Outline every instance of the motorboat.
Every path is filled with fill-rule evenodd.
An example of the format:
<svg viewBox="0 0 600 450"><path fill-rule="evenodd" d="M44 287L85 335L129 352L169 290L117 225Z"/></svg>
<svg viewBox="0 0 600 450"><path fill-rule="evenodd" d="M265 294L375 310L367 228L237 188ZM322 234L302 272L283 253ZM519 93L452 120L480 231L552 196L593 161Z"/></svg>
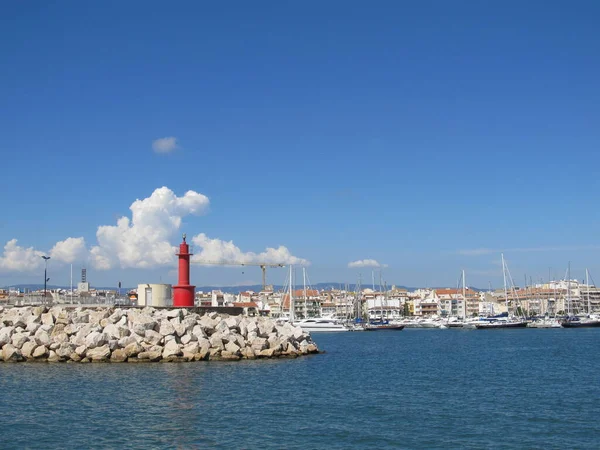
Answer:
<svg viewBox="0 0 600 450"><path fill-rule="evenodd" d="M528 323L527 327L532 328L541 328L545 329L550 328L562 328L562 325L558 319L547 317L543 317L545 318L540 318Z"/></svg>
<svg viewBox="0 0 600 450"><path fill-rule="evenodd" d="M308 318L293 322L295 324L293 325L301 327L303 331L310 332L310 333L317 332L333 332L350 331L350 328L346 326L337 319L327 318Z"/></svg>

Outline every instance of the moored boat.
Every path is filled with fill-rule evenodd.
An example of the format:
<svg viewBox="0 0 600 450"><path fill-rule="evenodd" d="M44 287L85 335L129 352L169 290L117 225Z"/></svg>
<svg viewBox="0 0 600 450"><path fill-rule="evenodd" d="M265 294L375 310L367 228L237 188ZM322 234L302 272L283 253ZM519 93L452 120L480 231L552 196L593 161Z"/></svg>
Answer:
<svg viewBox="0 0 600 450"><path fill-rule="evenodd" d="M577 316L570 316L560 322L563 328L581 328L600 327L600 318L592 316L581 317Z"/></svg>
<svg viewBox="0 0 600 450"><path fill-rule="evenodd" d="M476 329L491 329L514 328L526 328L528 323L528 322L524 320L514 319L496 319L494 320L482 321L479 323L474 324Z"/></svg>
<svg viewBox="0 0 600 450"><path fill-rule="evenodd" d="M335 332L350 331L350 328L346 326L342 323L334 319L326 318L308 318L298 321L294 322L294 325L300 326L303 331L312 332Z"/></svg>
<svg viewBox="0 0 600 450"><path fill-rule="evenodd" d="M555 318L543 317L545 318L538 319L528 323L526 327L533 328L545 328L543 329L552 328L563 328L559 320Z"/></svg>
<svg viewBox="0 0 600 450"><path fill-rule="evenodd" d="M382 331L386 330L391 331L400 331L404 329L404 325L397 323L391 322L387 320L382 320L378 321L372 321L368 323L364 326L365 331Z"/></svg>

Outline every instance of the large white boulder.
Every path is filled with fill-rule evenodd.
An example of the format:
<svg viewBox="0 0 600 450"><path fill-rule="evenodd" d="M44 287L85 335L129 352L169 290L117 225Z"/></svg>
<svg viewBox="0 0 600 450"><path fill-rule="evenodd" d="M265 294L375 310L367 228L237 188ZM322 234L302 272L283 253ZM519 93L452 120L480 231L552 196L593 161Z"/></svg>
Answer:
<svg viewBox="0 0 600 450"><path fill-rule="evenodd" d="M0 347L10 342L11 342L11 337L14 330L14 328L9 326L8 327L4 327L0 328Z"/></svg>
<svg viewBox="0 0 600 450"><path fill-rule="evenodd" d="M86 336L85 340L85 344L88 349L93 349L97 347L101 347L107 344L108 340L108 336L104 333L98 332L99 331L94 331Z"/></svg>
<svg viewBox="0 0 600 450"><path fill-rule="evenodd" d="M163 336L171 335L175 334L175 329L172 323L167 320L162 320L160 323L160 327L158 332Z"/></svg>
<svg viewBox="0 0 600 450"><path fill-rule="evenodd" d="M178 344L175 340L171 340L165 344L164 349L162 355L163 358L166 358L174 356L180 356L182 353L180 344Z"/></svg>
<svg viewBox="0 0 600 450"><path fill-rule="evenodd" d="M10 344L5 344L2 348L2 357L5 362L14 362L21 361L23 358L21 350Z"/></svg>
<svg viewBox="0 0 600 450"><path fill-rule="evenodd" d="M163 335L153 330L146 330L145 334L145 338L144 340L149 343L155 345L160 343L163 339Z"/></svg>
<svg viewBox="0 0 600 450"><path fill-rule="evenodd" d="M108 343L104 345L88 349L85 356L89 358L93 361L102 361L107 360L111 352Z"/></svg>

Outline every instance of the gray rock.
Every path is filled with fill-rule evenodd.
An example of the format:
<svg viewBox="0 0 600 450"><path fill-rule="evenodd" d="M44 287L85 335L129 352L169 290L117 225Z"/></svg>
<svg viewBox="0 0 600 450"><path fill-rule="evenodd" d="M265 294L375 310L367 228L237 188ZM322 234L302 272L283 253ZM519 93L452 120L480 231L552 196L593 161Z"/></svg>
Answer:
<svg viewBox="0 0 600 450"><path fill-rule="evenodd" d="M133 343L137 343L138 342L134 335L130 335L122 338L118 340L118 345L120 348L124 348Z"/></svg>
<svg viewBox="0 0 600 450"><path fill-rule="evenodd" d="M123 326L119 326L111 323L104 327L103 332L107 334L108 336L112 338L119 339L125 337L129 335L129 329Z"/></svg>
<svg viewBox="0 0 600 450"><path fill-rule="evenodd" d="M21 348L21 352L24 357L28 359L32 358L33 351L34 351L37 346L36 342L30 341L26 341Z"/></svg>
<svg viewBox="0 0 600 450"><path fill-rule="evenodd" d="M110 348L111 352L119 348L118 341L117 339L110 339L108 342L109 350Z"/></svg>
<svg viewBox="0 0 600 450"><path fill-rule="evenodd" d="M200 351L200 347L198 342L197 341L193 341L183 347L182 352L183 350L183 355L189 357L190 353L192 356L194 355Z"/></svg>
<svg viewBox="0 0 600 450"><path fill-rule="evenodd" d="M115 324L121 320L124 315L123 310L119 309L117 309L108 317L109 321L113 324Z"/></svg>
<svg viewBox="0 0 600 450"><path fill-rule="evenodd" d="M49 346L51 342L51 339L48 333L42 328L44 327L40 327L36 332L34 336L34 339L37 345L42 346Z"/></svg>
<svg viewBox="0 0 600 450"><path fill-rule="evenodd" d="M63 310L59 312L57 316L55 316L55 324L60 324L67 325L71 322L71 318L68 312Z"/></svg>
<svg viewBox="0 0 600 450"><path fill-rule="evenodd" d="M26 329L27 332L34 334L40 326L40 323L31 322L27 324Z"/></svg>
<svg viewBox="0 0 600 450"><path fill-rule="evenodd" d="M56 353L54 350L50 350L48 355L47 360L49 362L59 362L61 359Z"/></svg>
<svg viewBox="0 0 600 450"><path fill-rule="evenodd" d="M143 352L138 354L138 359L141 360L157 361L161 359L162 355L162 352L158 351L146 351L148 352Z"/></svg>
<svg viewBox="0 0 600 450"><path fill-rule="evenodd" d="M210 349L211 345L210 341L206 338L201 338L197 340L200 349L200 353L208 353L209 349Z"/></svg>
<svg viewBox="0 0 600 450"><path fill-rule="evenodd" d="M88 349L85 356L89 358L93 361L103 361L107 360L110 356L111 352L108 344Z"/></svg>
<svg viewBox="0 0 600 450"><path fill-rule="evenodd" d="M180 323L173 325L175 332L175 333L177 336L182 337L186 332L186 327L184 324Z"/></svg>
<svg viewBox="0 0 600 450"><path fill-rule="evenodd" d="M59 343L60 344L65 342L69 342L69 337L66 333L62 332L56 335L57 336L52 337L52 341L55 343Z"/></svg>
<svg viewBox="0 0 600 450"><path fill-rule="evenodd" d="M47 357L49 353L49 351L47 347L43 345L40 345L33 350L32 357L35 359L42 359Z"/></svg>
<svg viewBox="0 0 600 450"><path fill-rule="evenodd" d="M86 336L85 340L85 344L89 349L93 349L97 347L102 347L107 344L108 339L106 334L94 331Z"/></svg>
<svg viewBox="0 0 600 450"><path fill-rule="evenodd" d="M208 315L204 315L199 319L198 323L204 330L206 332L210 331L211 332L213 331L215 327L219 322L213 319L217 317L216 313L215 313L214 317L212 313Z"/></svg>
<svg viewBox="0 0 600 450"><path fill-rule="evenodd" d="M252 347L246 347L241 349L241 354L244 358L249 359L255 359L256 357L255 351L254 351Z"/></svg>
<svg viewBox="0 0 600 450"><path fill-rule="evenodd" d="M228 342L225 346L225 350L230 353L235 355L239 355L240 349L240 347L236 344L232 342Z"/></svg>
<svg viewBox="0 0 600 450"><path fill-rule="evenodd" d="M34 324L41 324L41 314L39 315L34 315L32 314L26 318L26 321L27 325Z"/></svg>
<svg viewBox="0 0 600 450"><path fill-rule="evenodd" d="M221 352L220 359L225 360L238 360L241 358L240 354L235 354L230 352L226 350L224 350Z"/></svg>
<svg viewBox="0 0 600 450"><path fill-rule="evenodd" d="M155 345L160 343L163 339L163 335L153 330L146 330L145 333L145 341L151 344Z"/></svg>
<svg viewBox="0 0 600 450"><path fill-rule="evenodd" d="M70 359L70 355L75 352L75 347L74 345L67 342L63 342L55 351L56 353L60 358L65 360Z"/></svg>
<svg viewBox="0 0 600 450"><path fill-rule="evenodd" d="M81 345L77 347L76 346L75 353L76 353L81 357L82 357L86 354L87 350L87 348L85 345Z"/></svg>
<svg viewBox="0 0 600 450"><path fill-rule="evenodd" d="M124 349L117 349L112 352L110 359L111 362L124 362L126 361L128 357Z"/></svg>
<svg viewBox="0 0 600 450"><path fill-rule="evenodd" d="M255 352L259 352L267 348L268 348L268 343L267 339L261 337L257 337L251 342L251 346Z"/></svg>
<svg viewBox="0 0 600 450"><path fill-rule="evenodd" d="M128 357L132 357L136 356L144 351L144 349L139 343L135 342L128 345L124 348L125 355Z"/></svg>
<svg viewBox="0 0 600 450"><path fill-rule="evenodd" d="M162 355L163 358L167 358L173 356L178 356L182 355L181 346L176 341L172 340L168 342L165 345Z"/></svg>
<svg viewBox="0 0 600 450"><path fill-rule="evenodd" d="M239 318L234 316L232 316L225 319L226 326L227 325L230 330L239 329L238 327L239 323Z"/></svg>
<svg viewBox="0 0 600 450"><path fill-rule="evenodd" d="M54 324L54 319L53 315L49 312L41 315L41 320L42 324L47 325L53 326Z"/></svg>
<svg viewBox="0 0 600 450"><path fill-rule="evenodd" d="M23 344L29 340L29 335L25 333L17 333L13 334L11 339L12 345L18 349L22 348Z"/></svg>
<svg viewBox="0 0 600 450"><path fill-rule="evenodd" d="M12 332L13 334L14 328L12 327L2 327L4 328L0 328L0 347L10 342L11 342Z"/></svg>
<svg viewBox="0 0 600 450"><path fill-rule="evenodd" d="M184 319L181 323L185 326L186 333L191 333L194 328L197 324L197 320L194 316L189 316Z"/></svg>
<svg viewBox="0 0 600 450"><path fill-rule="evenodd" d="M89 323L89 317L90 319L89 312L87 311L78 311L72 318L72 323L77 324Z"/></svg>
<svg viewBox="0 0 600 450"><path fill-rule="evenodd" d="M88 322L92 324L100 324L100 322L104 319L106 319L110 315L109 311L105 310L100 310L98 311L93 311L89 313L89 318Z"/></svg>
<svg viewBox="0 0 600 450"><path fill-rule="evenodd" d="M192 330L192 335L194 335L198 340L201 338L206 338L207 336L202 326L200 325L195 325Z"/></svg>
<svg viewBox="0 0 600 450"><path fill-rule="evenodd" d="M167 320L163 320L160 324L159 333L163 336L171 335L175 333L175 329L173 325Z"/></svg>
<svg viewBox="0 0 600 450"><path fill-rule="evenodd" d="M221 350L225 348L225 346L222 339L221 339L220 335L214 334L216 335L211 336L209 340L211 349L213 348Z"/></svg>
<svg viewBox="0 0 600 450"><path fill-rule="evenodd" d="M181 342L184 346L185 345L192 341L197 341L197 339L195 336L185 333L181 338Z"/></svg>
<svg viewBox="0 0 600 450"><path fill-rule="evenodd" d="M257 325L255 321L251 321L246 323L246 327L247 333L252 333L257 331L258 329Z"/></svg>
<svg viewBox="0 0 600 450"><path fill-rule="evenodd" d="M66 334L70 336L76 334L83 326L82 324L78 324L72 323L68 325L62 330L66 333Z"/></svg>
<svg viewBox="0 0 600 450"><path fill-rule="evenodd" d="M214 328L214 329L216 333L220 332L222 333L229 332L230 330L229 325L228 325L226 320L221 320Z"/></svg>
<svg viewBox="0 0 600 450"><path fill-rule="evenodd" d="M170 319L171 318L177 318L181 319L182 317L182 313L181 309L174 309L166 312L165 316Z"/></svg>
<svg viewBox="0 0 600 450"><path fill-rule="evenodd" d="M166 335L168 336L164 336L163 341L165 345L168 342L173 341L177 342L176 336L174 335Z"/></svg>
<svg viewBox="0 0 600 450"><path fill-rule="evenodd" d="M5 344L2 348L2 357L5 362L17 362L22 360L23 358L21 350L10 344Z"/></svg>

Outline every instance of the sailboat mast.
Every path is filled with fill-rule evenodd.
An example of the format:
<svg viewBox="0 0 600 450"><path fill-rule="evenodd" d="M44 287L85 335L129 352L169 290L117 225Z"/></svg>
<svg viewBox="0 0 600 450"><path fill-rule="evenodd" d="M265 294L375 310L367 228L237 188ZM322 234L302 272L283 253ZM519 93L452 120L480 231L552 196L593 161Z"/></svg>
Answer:
<svg viewBox="0 0 600 450"><path fill-rule="evenodd" d="M506 270L505 263L503 254L502 252L501 256L503 272L504 288L505 299L505 303L507 310L507 315L508 313L508 294L507 289Z"/></svg>
<svg viewBox="0 0 600 450"><path fill-rule="evenodd" d="M306 279L306 269L307 268L303 267L303 285L304 305L304 318L306 318L308 317L307 308L307 298Z"/></svg>
<svg viewBox="0 0 600 450"><path fill-rule="evenodd" d="M289 318L290 322L293 322L295 318L294 317L294 309L293 288L293 265L290 265L289 284L290 305Z"/></svg>
<svg viewBox="0 0 600 450"><path fill-rule="evenodd" d="M463 268L462 273L462 292L464 308L464 319L468 318L467 317L467 309L466 290L465 270Z"/></svg>
<svg viewBox="0 0 600 450"><path fill-rule="evenodd" d="M588 314L591 314L590 298L589 291L589 273L587 267L586 269L586 279L587 297L587 304Z"/></svg>
<svg viewBox="0 0 600 450"><path fill-rule="evenodd" d="M571 307L570 288L570 280L571 276L570 269L570 260L568 264L567 277L567 304L568 314L571 315Z"/></svg>

